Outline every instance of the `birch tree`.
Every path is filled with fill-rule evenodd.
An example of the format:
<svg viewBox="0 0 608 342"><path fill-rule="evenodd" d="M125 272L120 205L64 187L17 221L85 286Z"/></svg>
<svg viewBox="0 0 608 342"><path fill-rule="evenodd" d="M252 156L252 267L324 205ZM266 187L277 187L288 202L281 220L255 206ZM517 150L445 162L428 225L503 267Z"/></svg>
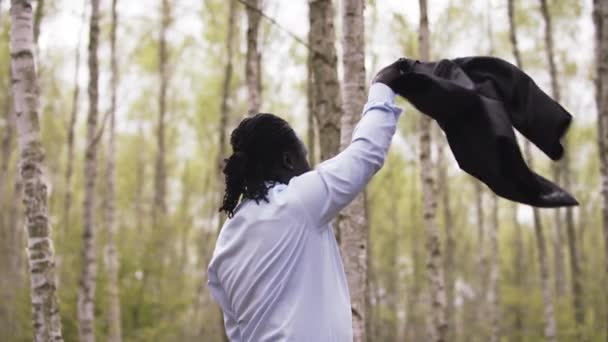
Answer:
<svg viewBox="0 0 608 342"><path fill-rule="evenodd" d="M440 141L437 150L438 170L438 182L440 191L441 203L443 211L443 225L445 236L444 274L446 291L446 303L445 310L446 322L448 325L448 330L446 333L446 339L450 340L454 339L456 335L455 326L455 309L454 305L455 275L456 268L455 257L455 243L453 217L449 183L447 173L448 166L445 154L445 148L447 145L445 141Z"/></svg>
<svg viewBox="0 0 608 342"><path fill-rule="evenodd" d="M500 295L500 275L501 271L500 264L500 245L498 240L500 227L499 212L499 199L497 195L492 193L490 201L491 204L490 217L488 228L489 251L488 255L489 267L488 292L487 296L488 300L488 319L490 327L489 338L490 342L499 342L502 334L500 327L501 318ZM494 53L493 24L491 14L492 1L488 1L487 22L488 53L491 57Z"/></svg>
<svg viewBox="0 0 608 342"><path fill-rule="evenodd" d="M499 231L499 200L497 196L493 194L491 196L491 218L488 232L489 248L490 246L489 261L490 266L489 269L488 294L488 319L490 331L489 340L493 342L499 342L501 338L500 323L500 291L499 287L500 273L500 253L498 237Z"/></svg>
<svg viewBox="0 0 608 342"><path fill-rule="evenodd" d="M95 221L96 198L95 187L97 172L97 145L98 97L98 60L97 51L99 35L99 0L91 0L91 14L90 19L88 56L89 76L88 94L89 98L89 109L87 119L87 124L84 178L85 182L83 218L83 226L82 265L78 298L78 321L79 341L84 342L95 342L95 312L94 307L97 270L96 260Z"/></svg>
<svg viewBox="0 0 608 342"><path fill-rule="evenodd" d="M534 229L536 238L537 252L541 278L543 302L544 328L544 336L547 341L552 342L557 341L556 332L556 323L555 319L552 288L550 284L549 269L547 258L546 242L539 210L534 207L533 212ZM515 14L514 0L508 0L508 12L510 32L510 37L512 45L513 53L516 59L516 65L522 69L522 63L518 45L516 25ZM524 143L524 154L526 157L528 165L533 169L533 161L530 143L526 140Z"/></svg>
<svg viewBox="0 0 608 342"><path fill-rule="evenodd" d="M72 183L74 156L75 134L75 130L79 108L80 87L78 83L81 58L80 49L82 33L84 26L86 14L86 4L84 4L82 12L82 16L81 27L79 31L78 40L75 51L75 58L76 60L73 79L74 87L72 98L71 111L68 125L66 165L65 178L65 188L63 214L64 220L66 227L70 228L70 215L72 198L73 194L72 189Z"/></svg>
<svg viewBox="0 0 608 342"><path fill-rule="evenodd" d="M258 34L261 15L259 11L260 5L260 0L248 0L248 5L246 6L247 24L247 30L246 35L247 39L246 62L245 72L248 95L248 114L253 115L259 112L261 105L261 52L259 51Z"/></svg>
<svg viewBox="0 0 608 342"><path fill-rule="evenodd" d="M166 141L165 137L166 131L166 106L168 82L168 70L167 66L168 58L168 54L166 34L170 21L170 7L169 0L161 0L161 25L159 33L158 65L158 69L160 81L159 90L158 108L159 112L157 126L157 147L155 163L154 184L154 193L153 226L159 228L167 210L166 201Z"/></svg>
<svg viewBox="0 0 608 342"><path fill-rule="evenodd" d="M585 319L584 296L580 263L577 238L575 231L573 213L573 208L569 207L565 209L566 219L566 229L567 233L572 287L571 285L573 300L574 316L577 327L577 340L581 341L585 341L584 332ZM551 16L549 12L549 8L546 0L540 0L541 13L544 21L544 30L545 50L549 66L552 95L557 102L561 100L557 70L554 56L553 31ZM569 153L566 151L564 158L558 166L563 177L565 187L570 189L571 177L570 172ZM561 245L556 248L562 249ZM557 228L561 228L560 224Z"/></svg>
<svg viewBox="0 0 608 342"><path fill-rule="evenodd" d="M314 82L314 90L312 94L314 111L319 130L320 160L326 160L339 153L340 141L340 122L342 115L342 106L337 68L336 37L334 25L334 8L331 0L309 0L310 47L312 51L311 66Z"/></svg>
<svg viewBox="0 0 608 342"><path fill-rule="evenodd" d="M107 193L106 208L106 226L107 230L106 253L107 259L106 266L108 277L107 285L108 307L107 317L108 323L108 341L113 342L118 342L122 341L118 269L119 265L119 260L115 242L116 236L116 206L115 202L116 192L115 180L116 140L115 133L116 111L116 96L118 84L118 69L116 51L116 31L118 23L117 4L117 0L113 0L111 8L111 20L110 43L111 47L110 60L111 65L110 96L110 116L107 147L106 184Z"/></svg>
<svg viewBox="0 0 608 342"><path fill-rule="evenodd" d="M601 186L602 216L605 256L605 271L606 275L604 279L608 279L608 0L594 0L593 5L593 12L595 28L596 78L595 82L596 92L596 102L598 114L598 141L600 164ZM608 315L606 315L604 325L608 337ZM606 297L604 304L608 309L608 297ZM604 284L604 288L608 287Z"/></svg>
<svg viewBox="0 0 608 342"><path fill-rule="evenodd" d="M473 178L475 197L475 208L477 231L477 284L477 288L475 298L475 310L476 320L480 334L485 338L487 337L487 310L486 299L488 292L488 263L486 249L486 224L484 206L484 193L481 182Z"/></svg>
<svg viewBox="0 0 608 342"><path fill-rule="evenodd" d="M366 299L368 288L367 272L368 266L368 222L364 203L365 199L365 191L356 197L338 216L338 227L340 234L340 247L349 288L353 326L353 341L367 341L366 328L366 314L367 310ZM343 59L343 98L344 110L341 122L340 148L344 149L350 144L354 127L359 120L366 99L365 46L365 34L363 13L364 9L364 0L344 0L343 5Z"/></svg>
<svg viewBox="0 0 608 342"><path fill-rule="evenodd" d="M419 156L421 167L422 199L423 203L423 216L426 235L427 263L427 270L430 283L431 319L431 341L446 341L447 323L445 317L445 292L440 240L436 214L437 208L437 202L435 194L435 181L433 173L433 164L431 158L431 119L423 114L420 119L420 149ZM430 33L428 21L427 0L419 0L420 12L419 41L419 56L421 60L428 61L430 57Z"/></svg>
<svg viewBox="0 0 608 342"><path fill-rule="evenodd" d="M217 173L218 195L218 204L221 200L224 192L224 184L222 171L226 154L227 139L226 134L228 122L228 118L231 110L230 105L230 96L233 67L234 52L235 39L237 31L236 23L237 23L237 0L229 0L229 5L227 21L228 26L226 34L225 44L226 52L224 71L224 76L222 86L222 95L220 107L219 135L218 148ZM218 310L219 316L218 323L222 336L222 341L228 341L224 328L223 315L220 309ZM225 219L225 213L219 213L218 218L217 233L219 233Z"/></svg>
<svg viewBox="0 0 608 342"><path fill-rule="evenodd" d="M36 50L33 26L33 3L29 0L11 0L10 47L13 103L16 119L16 130L20 156L19 174L23 184L23 201L25 209L25 224L28 235L28 257L30 274L32 313L32 320L34 331L34 342L56 341L63 341L60 316L56 293L54 250L48 211L48 180L43 173L44 161L44 152L41 144L39 118L39 98L38 79L35 60Z"/></svg>

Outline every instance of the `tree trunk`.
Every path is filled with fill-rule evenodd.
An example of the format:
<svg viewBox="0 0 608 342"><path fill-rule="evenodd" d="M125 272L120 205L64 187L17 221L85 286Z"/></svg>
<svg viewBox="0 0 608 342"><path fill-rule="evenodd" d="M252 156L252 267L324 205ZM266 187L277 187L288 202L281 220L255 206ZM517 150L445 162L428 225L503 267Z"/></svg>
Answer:
<svg viewBox="0 0 608 342"><path fill-rule="evenodd" d="M319 128L320 160L326 160L339 153L340 143L340 121L342 114L342 106L340 92L340 87L337 70L336 37L334 26L334 8L331 0L309 0L310 46L312 50L311 64L314 82L313 101L313 106Z"/></svg>
<svg viewBox="0 0 608 342"><path fill-rule="evenodd" d="M11 94L7 94L6 99L6 105L4 109L4 118L5 124L1 142L0 143L0 151L1 155L0 164L0 194L7 194L7 181L9 180L8 173L10 162L13 136L14 134L15 125L12 111L12 107L10 103L11 99ZM5 196L0 199L0 227L4 227L8 223L8 219L5 215L6 211L5 207L9 203L5 200L9 197ZM6 227L11 229L14 227Z"/></svg>
<svg viewBox="0 0 608 342"><path fill-rule="evenodd" d="M314 89L315 85L314 78L314 74L312 68L312 59L314 54L315 53L309 50L307 58L307 85L306 89L307 93L307 131L308 153L308 158L310 165L316 165L316 140L314 102ZM309 30L308 37L308 43L311 47L311 34L312 30Z"/></svg>
<svg viewBox="0 0 608 342"><path fill-rule="evenodd" d="M36 48L33 29L33 5L31 0L11 0L10 44L13 104L16 116L16 125L20 157L20 176L24 185L23 200L25 211L25 222L28 234L28 253L30 276L32 312L34 333L34 342L62 341L61 322L56 294L54 252L50 223L48 213L48 183L43 175L43 166L44 154L41 144L39 120L39 94L35 58Z"/></svg>
<svg viewBox="0 0 608 342"><path fill-rule="evenodd" d="M602 211L602 221L604 237L605 259L605 275L604 280L608 279L608 1L604 0L594 0L595 43L596 55L596 102L598 114L598 143L600 158L601 191ZM604 325L606 329L606 336L608 336L608 315L606 315ZM608 310L608 297L604 299ZM604 288L608 287L607 283Z"/></svg>
<svg viewBox="0 0 608 342"><path fill-rule="evenodd" d="M486 249L486 226L484 208L484 192L481 183L475 179L473 179L475 191L476 206L475 210L476 214L477 234L477 280L477 289L475 298L476 318L478 332L482 337L482 339L486 339L488 335L487 329L488 325L488 307L486 301L488 290L488 263Z"/></svg>
<svg viewBox="0 0 608 342"><path fill-rule="evenodd" d="M552 288L550 284L549 269L547 258L546 244L540 214L538 208L533 208L533 213L534 227L538 252L538 259L540 271L542 287L543 301L544 327L544 336L547 341L552 342L557 341L556 332L556 325L553 300L554 300ZM510 30L510 36L513 52L516 59L517 66L521 69L522 63L519 51L517 36L514 6L514 0L508 0L508 11ZM524 150L528 165L532 168L533 161L532 154L530 150L530 143L527 139L524 144Z"/></svg>
<svg viewBox="0 0 608 342"><path fill-rule="evenodd" d="M110 118L108 137L108 147L106 173L107 197L106 217L107 233L106 249L107 261L106 267L108 275L107 286L107 293L109 305L108 312L108 341L113 342L118 342L122 341L118 269L119 265L119 260L116 248L116 221L115 194L116 190L115 181L115 167L116 151L115 132L116 110L116 95L118 84L118 70L116 52L116 33L118 17L117 12L117 0L113 0L111 11L112 18L111 25L111 89Z"/></svg>
<svg viewBox="0 0 608 342"><path fill-rule="evenodd" d="M261 15L258 10L260 6L260 0L248 0L249 5L246 6L247 22L247 33L246 31L247 40L246 63L245 72L248 94L248 115L254 115L259 112L261 105L261 53L258 47L258 34Z"/></svg>
<svg viewBox="0 0 608 342"><path fill-rule="evenodd" d="M570 257L570 264L573 300L574 316L577 328L577 341L585 341L584 331L585 321L584 294L582 280L582 271L580 266L579 257L578 244L576 238L573 215L573 210L570 206L566 208L566 226L568 241L568 246ZM553 98L558 102L560 101L560 90L558 84L558 78L554 55L553 38L551 17L549 11L548 5L546 0L540 0L542 17L545 23L545 49L549 65L552 94ZM561 169L565 187L569 187L571 182L569 159L569 154L566 152L562 161L557 167ZM560 244L559 249L563 248ZM561 223L558 227L562 227Z"/></svg>
<svg viewBox="0 0 608 342"><path fill-rule="evenodd" d="M168 71L167 67L168 53L166 37L166 32L170 21L169 6L169 0L162 0L161 13L162 16L159 40L159 75L160 79L159 98L158 106L159 112L157 127L157 148L155 166L154 206L153 211L153 226L157 229L161 228L161 222L165 216L167 211L166 200L166 173L165 138L166 102L168 83Z"/></svg>
<svg viewBox="0 0 608 342"><path fill-rule="evenodd" d="M82 267L78 297L79 340L83 342L95 342L95 312L94 307L97 270L96 262L95 221L96 202L95 185L97 174L97 140L96 142L98 107L98 62L97 51L99 35L99 0L91 0L92 10L90 20L89 47L89 84L88 88L89 102L89 109L87 121L87 141L85 155L85 168L84 172L85 188L83 216L83 235L82 258Z"/></svg>
<svg viewBox="0 0 608 342"><path fill-rule="evenodd" d="M44 16L45 5L45 1L43 0L37 0L37 6L34 18L34 25L33 29L34 33L34 40L37 44L40 33L40 29L42 21L42 19Z"/></svg>
<svg viewBox="0 0 608 342"><path fill-rule="evenodd" d="M357 342L367 341L366 326L367 303L366 299L368 286L367 272L368 264L368 220L364 206L365 196L364 192L356 197L338 216L338 227L340 234L340 247L349 288L353 325L353 340ZM344 111L341 122L340 148L344 149L350 144L354 127L359 120L366 99L365 46L364 19L363 15L364 7L364 0L344 0L343 5L343 31L344 35L343 46L343 95Z"/></svg>
<svg viewBox="0 0 608 342"><path fill-rule="evenodd" d="M136 221L136 228L138 233L143 233L144 217L144 198L145 176L145 162L144 158L143 153L138 153L136 160L136 181L135 188L134 201ZM137 141L139 142L140 146L145 146L145 140L142 121L140 121L138 125Z"/></svg>
<svg viewBox="0 0 608 342"><path fill-rule="evenodd" d="M432 168L431 151L432 140L431 135L431 119L427 116L421 114L420 125L420 154L423 210L423 214L426 237L426 247L428 255L427 270L430 282L431 320L431 341L446 341L447 324L445 316L445 306L446 296L444 284L442 259L439 233L436 214L437 204L435 193L435 181ZM430 57L430 35L427 12L427 0L419 0L420 10L419 45L419 56L421 60L428 61Z"/></svg>
<svg viewBox="0 0 608 342"><path fill-rule="evenodd" d="M526 291L524 283L525 272L524 263L525 259L524 252L525 251L522 230L522 228L519 223L517 216L518 205L513 202L512 206L514 234L513 246L514 252L513 266L514 272L514 282L518 293L520 294ZM515 310L514 329L515 341L523 341L524 337L524 310L520 304L516 304Z"/></svg>
<svg viewBox="0 0 608 342"><path fill-rule="evenodd" d="M544 334L546 341L553 342L557 341L556 330L556 325L553 302L554 298L552 288L550 282L549 267L547 258L546 241L544 235L539 209L537 208L532 208L533 210L534 228L536 237L537 251L542 288L544 321ZM524 144L525 153L528 165L532 168L533 166L533 160L530 148L530 142L526 140Z"/></svg>
<svg viewBox="0 0 608 342"><path fill-rule="evenodd" d="M491 194L491 218L489 226L487 230L490 250L489 257L489 270L488 293L488 315L487 320L489 321L490 335L489 341L494 342L499 342L501 338L500 323L501 319L500 306L500 293L499 289L500 271L500 253L498 240L499 230L499 201L497 195Z"/></svg>
<svg viewBox="0 0 608 342"><path fill-rule="evenodd" d="M222 171L226 154L226 149L227 143L226 134L228 119L230 112L230 87L232 78L234 53L234 45L237 17L237 0L229 0L229 5L227 22L228 26L226 36L226 63L224 69L224 77L222 87L222 95L220 113L218 150L217 173L218 195L219 193L218 204L223 197L224 191L224 181ZM218 310L219 315L217 321L220 328L222 341L228 342L228 338L225 332L222 311ZM225 213L218 213L218 220L217 233L219 234L225 218Z"/></svg>
<svg viewBox="0 0 608 342"><path fill-rule="evenodd" d="M450 193L447 171L448 167L444 152L447 144L444 139L438 142L438 180L443 210L443 223L445 234L445 239L446 243L445 248L444 267L445 271L444 275L446 290L446 305L445 310L446 322L448 326L448 330L446 333L446 340L451 341L456 339L454 312L455 313L454 303L455 277L454 272L456 268L455 259L455 242L453 224L453 217L451 208Z"/></svg>
<svg viewBox="0 0 608 342"><path fill-rule="evenodd" d="M81 59L80 48L82 35L86 14L86 6L84 4L82 14L82 24L80 29L75 53L76 57L76 64L74 72L74 89L72 97L72 108L69 121L68 132L66 165L65 182L65 188L64 201L63 216L66 229L70 229L70 217L71 203L73 194L72 189L72 180L73 170L75 135L75 129L79 107L80 86L78 85L80 64Z"/></svg>
<svg viewBox="0 0 608 342"><path fill-rule="evenodd" d="M500 276L501 270L500 266L499 233L499 199L495 194L491 194L491 212L488 233L488 238L490 243L490 247L488 255L490 266L488 289L488 300L489 308L488 317L490 328L490 336L489 340L492 342L499 342L501 338L501 328L500 324L501 320L500 295ZM487 1L487 6L488 10L487 15L487 24L488 52L489 56L494 55L493 30L493 24L491 16L491 1Z"/></svg>

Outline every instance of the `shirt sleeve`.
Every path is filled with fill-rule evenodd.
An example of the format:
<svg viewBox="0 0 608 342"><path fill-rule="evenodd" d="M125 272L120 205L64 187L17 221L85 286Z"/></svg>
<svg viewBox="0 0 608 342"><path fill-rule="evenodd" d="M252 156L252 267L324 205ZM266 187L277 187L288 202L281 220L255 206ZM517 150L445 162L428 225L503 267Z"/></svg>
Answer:
<svg viewBox="0 0 608 342"><path fill-rule="evenodd" d="M402 110L394 105L395 94L389 87L381 83L375 83L370 87L368 101L364 107L362 117L354 130L352 140L349 146L336 156L320 164L313 170L292 179L288 187L300 201L307 215L314 225L322 226L328 223L363 190L372 177L383 165L393 136L396 130L398 118Z"/></svg>

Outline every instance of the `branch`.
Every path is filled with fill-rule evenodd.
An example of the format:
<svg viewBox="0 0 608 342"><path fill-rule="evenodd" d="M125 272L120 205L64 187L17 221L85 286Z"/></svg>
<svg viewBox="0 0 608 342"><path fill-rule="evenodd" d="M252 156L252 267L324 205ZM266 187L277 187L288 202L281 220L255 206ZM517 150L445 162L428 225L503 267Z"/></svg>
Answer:
<svg viewBox="0 0 608 342"><path fill-rule="evenodd" d="M273 25L285 33L297 42L303 46L309 51L315 55L319 56L323 61L331 65L331 61L321 52L316 50L305 41L297 35L286 28L279 23L273 18L268 15L261 9L251 4L246 0L236 0L246 7L256 12L269 21Z"/></svg>

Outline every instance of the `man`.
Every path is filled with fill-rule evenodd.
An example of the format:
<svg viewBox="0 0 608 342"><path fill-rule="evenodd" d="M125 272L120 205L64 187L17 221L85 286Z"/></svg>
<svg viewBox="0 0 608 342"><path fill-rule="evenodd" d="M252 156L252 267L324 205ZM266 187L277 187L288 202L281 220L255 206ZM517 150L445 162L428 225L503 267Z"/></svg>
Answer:
<svg viewBox="0 0 608 342"><path fill-rule="evenodd" d="M227 335L231 341L316 341L352 341L351 308L346 278L337 243L329 222L361 192L374 174L382 167L402 109L394 106L394 86L401 74L396 62L377 73L369 92L368 101L363 110L363 115L354 132L351 144L341 153L311 170L306 158L306 149L287 122L271 114L260 114L243 120L231 135L232 154L225 165L226 189L222 207L229 217L219 234L214 253L208 269L208 283L211 293L222 308Z"/></svg>

